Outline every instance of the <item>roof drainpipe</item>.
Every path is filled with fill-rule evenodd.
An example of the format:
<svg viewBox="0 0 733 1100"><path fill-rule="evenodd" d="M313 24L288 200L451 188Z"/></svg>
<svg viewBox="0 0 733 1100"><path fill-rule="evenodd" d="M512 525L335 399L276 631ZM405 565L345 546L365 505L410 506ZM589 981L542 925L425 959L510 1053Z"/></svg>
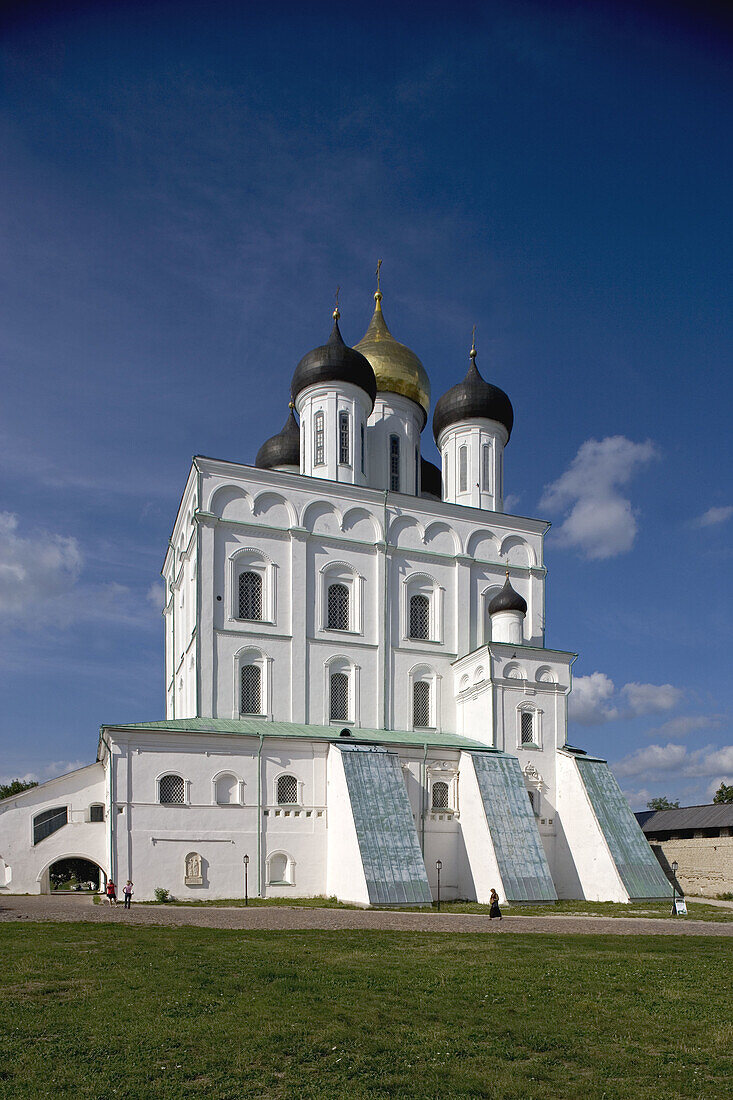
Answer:
<svg viewBox="0 0 733 1100"><path fill-rule="evenodd" d="M384 641L384 671L383 694L383 729L388 731L388 701L389 695L388 688L391 660L391 638L389 648L387 644L388 636L388 597L389 587L387 529L388 517L388 493L385 489L384 494L383 530L384 550L384 583L383 602L384 606L383 619Z"/></svg>
<svg viewBox="0 0 733 1100"><path fill-rule="evenodd" d="M261 762L264 734L259 734L259 743L257 761L257 811L258 815L257 832L257 883L258 897L263 898L262 887L262 793L261 770Z"/></svg>
<svg viewBox="0 0 733 1100"><path fill-rule="evenodd" d="M423 758L421 765L421 779L420 783L421 795L421 849L424 860L425 856L425 828L426 806L426 762L428 750L428 746L425 742Z"/></svg>

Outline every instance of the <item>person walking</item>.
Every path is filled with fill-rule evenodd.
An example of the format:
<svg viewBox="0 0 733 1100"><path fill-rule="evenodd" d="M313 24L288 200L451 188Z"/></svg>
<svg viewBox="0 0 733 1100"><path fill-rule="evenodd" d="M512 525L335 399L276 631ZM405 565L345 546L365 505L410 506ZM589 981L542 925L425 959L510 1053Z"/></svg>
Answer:
<svg viewBox="0 0 733 1100"><path fill-rule="evenodd" d="M128 910L131 908L131 899L133 892L133 884L131 880L128 880L123 888L124 902L124 908Z"/></svg>
<svg viewBox="0 0 733 1100"><path fill-rule="evenodd" d="M499 896L495 889L492 888L490 895L490 919L494 919L496 917L501 921L503 918L499 905Z"/></svg>
<svg viewBox="0 0 733 1100"><path fill-rule="evenodd" d="M106 893L110 907L117 905L116 886L112 879L109 879L106 887Z"/></svg>

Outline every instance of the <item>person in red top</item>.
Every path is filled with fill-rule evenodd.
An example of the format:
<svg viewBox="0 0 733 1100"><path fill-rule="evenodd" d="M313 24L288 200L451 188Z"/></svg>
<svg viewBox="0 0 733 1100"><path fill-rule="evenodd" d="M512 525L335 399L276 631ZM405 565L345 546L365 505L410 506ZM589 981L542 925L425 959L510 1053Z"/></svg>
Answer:
<svg viewBox="0 0 733 1100"><path fill-rule="evenodd" d="M116 906L117 902L116 891L116 886L112 879L109 879L106 887L106 893L110 906Z"/></svg>

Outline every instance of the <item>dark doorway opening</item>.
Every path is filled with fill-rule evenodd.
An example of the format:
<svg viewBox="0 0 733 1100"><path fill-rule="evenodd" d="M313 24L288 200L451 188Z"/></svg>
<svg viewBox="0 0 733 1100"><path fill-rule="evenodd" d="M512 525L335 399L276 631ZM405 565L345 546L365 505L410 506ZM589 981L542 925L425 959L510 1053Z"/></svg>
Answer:
<svg viewBox="0 0 733 1100"><path fill-rule="evenodd" d="M67 857L52 864L49 869L49 879L51 892L85 892L98 891L104 880L103 873L97 864L92 861L78 857Z"/></svg>

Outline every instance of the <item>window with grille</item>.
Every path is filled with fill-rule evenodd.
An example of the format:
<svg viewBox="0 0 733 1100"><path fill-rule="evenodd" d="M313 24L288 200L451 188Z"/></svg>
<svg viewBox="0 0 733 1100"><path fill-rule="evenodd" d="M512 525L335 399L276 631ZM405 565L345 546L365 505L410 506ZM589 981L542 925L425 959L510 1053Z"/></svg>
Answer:
<svg viewBox="0 0 733 1100"><path fill-rule="evenodd" d="M530 744L534 742L534 717L532 713L524 710L521 714L521 744Z"/></svg>
<svg viewBox="0 0 733 1100"><path fill-rule="evenodd" d="M399 437L391 434L389 447L390 463L390 489L393 491L400 491L400 442Z"/></svg>
<svg viewBox="0 0 733 1100"><path fill-rule="evenodd" d="M242 667L241 672L241 692L240 709L242 714L261 714L261 670L259 666L250 664Z"/></svg>
<svg viewBox="0 0 733 1100"><path fill-rule="evenodd" d="M410 599L409 628L409 638L429 640L430 601L428 596L423 594L415 594Z"/></svg>
<svg viewBox="0 0 733 1100"><path fill-rule="evenodd" d="M329 629L344 630L349 630L350 626L349 617L349 589L347 585L338 583L329 585L328 592L327 625Z"/></svg>
<svg viewBox="0 0 733 1100"><path fill-rule="evenodd" d="M468 447L462 446L459 450L459 492L467 492L468 470Z"/></svg>
<svg viewBox="0 0 733 1100"><path fill-rule="evenodd" d="M443 498L447 499L450 493L449 478L449 456L447 450L443 456Z"/></svg>
<svg viewBox="0 0 733 1100"><path fill-rule="evenodd" d="M246 620L262 621L262 578L260 574L252 571L247 571L240 574L239 578L238 609L238 618Z"/></svg>
<svg viewBox="0 0 733 1100"><path fill-rule="evenodd" d="M350 465L349 415L348 412L339 412L339 464Z"/></svg>
<svg viewBox="0 0 733 1100"><path fill-rule="evenodd" d="M365 431L364 424L361 424L360 432L361 452L361 473L364 474L365 472Z"/></svg>
<svg viewBox="0 0 733 1100"><path fill-rule="evenodd" d="M414 727L428 727L431 725L430 718L430 683L423 681L418 681L413 684L413 723Z"/></svg>
<svg viewBox="0 0 733 1100"><path fill-rule="evenodd" d="M346 721L349 719L349 678L347 674L338 672L331 675L330 680L330 720Z"/></svg>
<svg viewBox="0 0 733 1100"><path fill-rule="evenodd" d="M482 448L482 486L484 491L491 492L491 446L485 443Z"/></svg>
<svg viewBox="0 0 733 1100"><path fill-rule="evenodd" d="M105 818L104 809L104 805L100 804L94 804L90 806L89 817L90 822L103 822Z"/></svg>
<svg viewBox="0 0 733 1100"><path fill-rule="evenodd" d="M433 783L432 792L432 810L447 810L449 807L449 786L447 782L441 781Z"/></svg>
<svg viewBox="0 0 733 1100"><path fill-rule="evenodd" d="M44 839L57 831L68 823L68 808L65 806L44 811L37 815L33 820L33 843L37 844Z"/></svg>
<svg viewBox="0 0 733 1100"><path fill-rule="evenodd" d="M159 802L162 804L184 804L185 798L185 785L183 777L175 775L169 774L161 777L159 781Z"/></svg>
<svg viewBox="0 0 733 1100"><path fill-rule="evenodd" d="M320 411L315 414L314 421L314 465L316 466L325 464L325 444L324 413Z"/></svg>
<svg viewBox="0 0 733 1100"><path fill-rule="evenodd" d="M539 816L539 796L538 792L528 790L528 795L532 810L535 816Z"/></svg>
<svg viewBox="0 0 733 1100"><path fill-rule="evenodd" d="M289 775L279 776L277 783L277 804L290 804L297 803L298 799L298 786L297 779L293 776Z"/></svg>

